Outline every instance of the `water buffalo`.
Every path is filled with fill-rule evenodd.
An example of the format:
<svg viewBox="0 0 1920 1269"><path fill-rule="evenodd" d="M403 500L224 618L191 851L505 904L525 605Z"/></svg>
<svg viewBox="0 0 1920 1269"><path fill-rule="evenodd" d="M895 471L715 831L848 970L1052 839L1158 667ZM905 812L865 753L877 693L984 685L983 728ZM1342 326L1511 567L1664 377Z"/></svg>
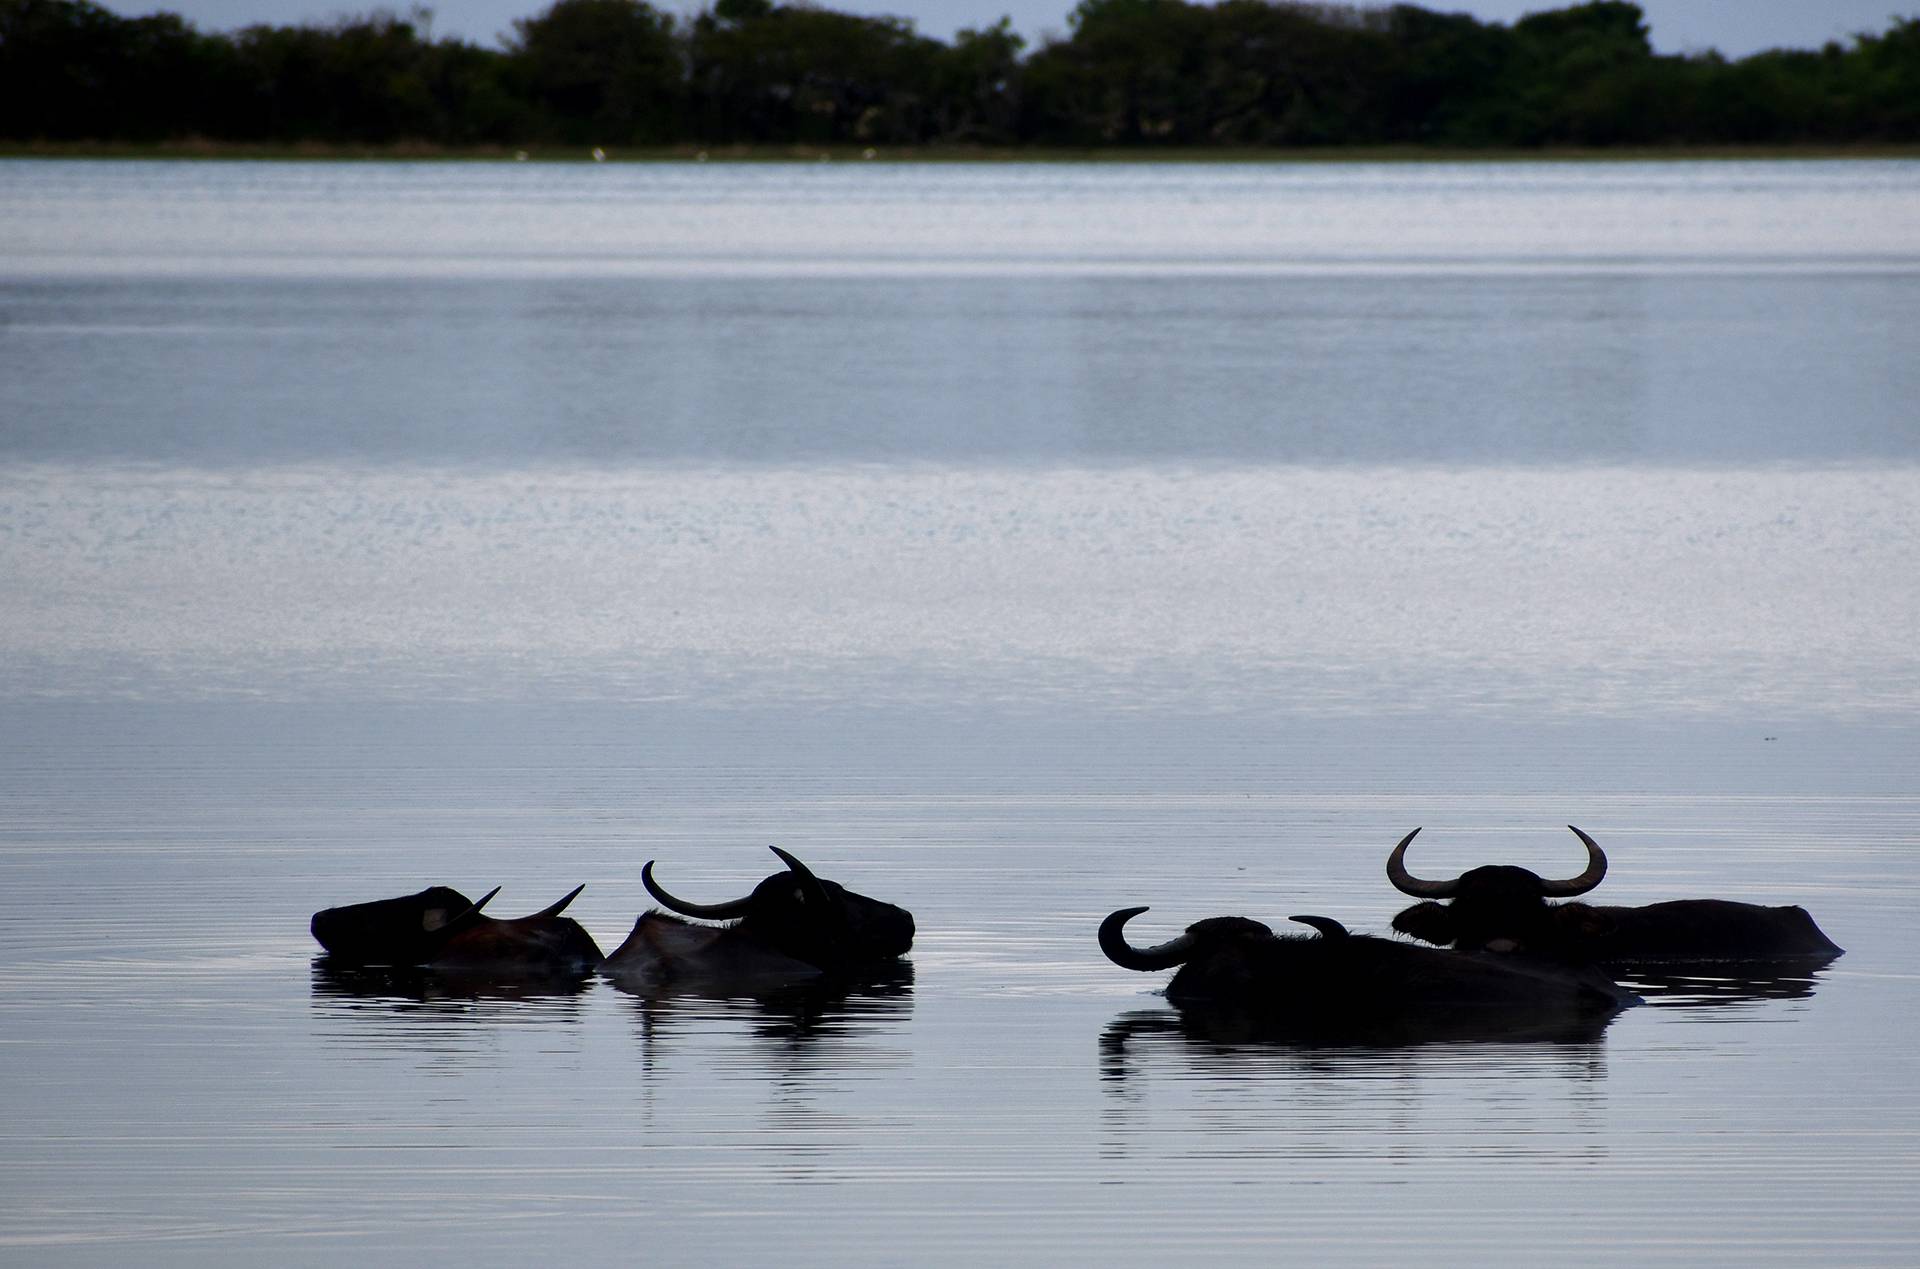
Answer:
<svg viewBox="0 0 1920 1269"><path fill-rule="evenodd" d="M1455 1038L1469 1030L1483 1038L1509 1031L1526 1035L1555 1020L1609 1015L1637 999L1599 972L1522 955L1444 951L1381 938L1349 934L1339 922L1311 915L1289 918L1315 928L1317 935L1279 935L1258 921L1235 916L1201 920L1170 941L1149 948L1134 948L1124 937L1124 924L1147 908L1135 907L1112 912L1099 927L1099 945L1108 958L1125 969L1152 971L1178 967L1164 994L1177 1006L1201 1010L1216 1024L1224 1012L1270 1035L1276 1030L1331 1037Z"/></svg>
<svg viewBox="0 0 1920 1269"><path fill-rule="evenodd" d="M1587 850L1587 867L1567 880L1547 880L1524 868L1501 865L1481 866L1448 881L1415 878L1404 865L1407 848L1420 829L1408 833L1391 852L1386 866L1390 882L1403 893L1423 900L1393 917L1392 928L1429 943L1466 950L1520 950L1575 962L1617 965L1685 961L1777 961L1831 959L1843 951L1823 934L1805 910L1796 906L1771 907L1724 900L1676 900L1641 906L1602 906L1579 903L1549 904L1548 899L1571 899L1595 889L1607 873L1607 856L1588 834L1570 825Z"/></svg>
<svg viewBox="0 0 1920 1269"><path fill-rule="evenodd" d="M412 895L326 909L313 915L310 930L331 958L345 964L421 967L454 972L564 976L589 974L604 958L594 940L577 922L560 914L585 887L581 886L544 910L518 919L495 919L481 912L499 888L474 902L450 887L434 886Z"/></svg>
<svg viewBox="0 0 1920 1269"><path fill-rule="evenodd" d="M626 985L753 988L818 976L850 976L883 969L910 950L916 928L908 911L816 877L801 861L779 847L770 847L787 868L762 880L746 897L724 903L694 904L667 893L652 877L653 860L642 867L642 882L655 900L679 916L652 910L642 915L623 944L608 957L602 971ZM722 926L695 924L680 917L729 922Z"/></svg>

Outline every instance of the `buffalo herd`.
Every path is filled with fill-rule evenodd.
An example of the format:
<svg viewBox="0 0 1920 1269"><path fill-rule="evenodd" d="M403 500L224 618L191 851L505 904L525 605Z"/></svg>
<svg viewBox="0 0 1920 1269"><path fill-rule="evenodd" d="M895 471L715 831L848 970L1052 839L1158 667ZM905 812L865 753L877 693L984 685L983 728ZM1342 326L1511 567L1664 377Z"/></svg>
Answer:
<svg viewBox="0 0 1920 1269"><path fill-rule="evenodd" d="M1245 916L1207 917L1157 945L1135 945L1125 927L1147 907L1122 908L1099 923L1097 945L1113 964L1139 972L1174 971L1163 993L1188 1021L1237 1037L1408 1041L1582 1034L1638 1000L1614 975L1674 973L1801 973L1842 954L1803 909L1711 899L1682 899L1640 906L1595 905L1582 901L1607 875L1607 856L1589 834L1570 826L1587 854L1581 872L1559 881L1510 865L1484 865L1450 879L1422 879L1405 862L1416 828L1388 853L1386 872L1394 888L1419 901L1392 918L1396 938L1354 933L1329 916L1290 916L1304 931L1284 934ZM446 886L432 886L415 894L325 909L312 916L311 931L332 967L371 967L511 981L582 982L596 972L635 994L665 996L679 991L754 994L807 983L850 984L899 970L916 930L908 910L817 876L793 854L771 847L784 867L735 900L695 903L666 891L648 860L640 879L660 908L645 912L611 955L564 911L581 889L528 916L500 920L483 912L497 890L475 901Z"/></svg>

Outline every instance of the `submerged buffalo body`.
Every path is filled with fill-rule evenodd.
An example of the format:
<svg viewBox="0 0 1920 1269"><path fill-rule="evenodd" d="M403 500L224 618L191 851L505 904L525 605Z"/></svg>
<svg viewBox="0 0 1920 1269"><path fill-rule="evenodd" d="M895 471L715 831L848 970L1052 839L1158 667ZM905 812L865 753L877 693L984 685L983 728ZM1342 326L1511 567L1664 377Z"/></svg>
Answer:
<svg viewBox="0 0 1920 1269"><path fill-rule="evenodd" d="M1843 953L1800 906L1772 907L1726 900L1678 900L1639 906L1607 906L1573 902L1554 904L1549 899L1571 899L1594 889L1606 875L1607 857L1589 835L1569 825L1587 849L1588 863L1582 874L1566 880L1547 880L1524 868L1500 865L1481 866L1450 880L1424 880L1411 875L1405 864L1405 852L1419 829L1407 834L1388 856L1388 879L1402 892L1423 900L1394 916L1393 929L1430 943L1465 950L1520 950L1582 963L1621 964L1684 961L1776 961L1830 959Z"/></svg>
<svg viewBox="0 0 1920 1269"><path fill-rule="evenodd" d="M677 915L652 910L642 915L623 944L609 956L602 970L618 982L644 986L753 987L822 976L854 976L886 968L910 951L915 931L912 915L904 909L819 878L789 852L772 848L788 869L763 879L746 897L720 904L695 904L670 895L652 877L652 860L642 868L642 881L654 899ZM724 925L697 924L684 918L729 922Z"/></svg>
<svg viewBox="0 0 1920 1269"><path fill-rule="evenodd" d="M1381 938L1349 934L1339 923L1323 917L1292 917L1319 930L1317 935L1279 935L1260 922L1235 916L1200 920L1171 941L1150 948L1135 948L1125 940L1124 925L1146 908L1129 908L1112 913L1100 926L1099 945L1110 960L1128 969L1151 971L1178 967L1164 994L1176 1005L1282 1019L1301 1029L1377 1028L1390 1025L1453 1024L1468 1016L1515 1026L1545 1018L1606 1016L1638 1000L1601 973L1520 955L1454 953Z"/></svg>
<svg viewBox="0 0 1920 1269"><path fill-rule="evenodd" d="M595 941L576 921L560 915L584 887L579 887L545 910L517 919L495 919L481 912L499 889L474 902L449 887L435 886L412 895L326 909L313 915L310 930L331 958L345 964L427 968L454 972L559 975L586 975L604 959Z"/></svg>

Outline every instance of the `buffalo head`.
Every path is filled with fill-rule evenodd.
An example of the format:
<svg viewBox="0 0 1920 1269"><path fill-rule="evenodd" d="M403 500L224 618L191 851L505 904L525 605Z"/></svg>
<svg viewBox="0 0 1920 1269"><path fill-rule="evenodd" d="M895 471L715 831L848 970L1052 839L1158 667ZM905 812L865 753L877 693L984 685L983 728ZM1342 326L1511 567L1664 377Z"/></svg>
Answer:
<svg viewBox="0 0 1920 1269"><path fill-rule="evenodd" d="M642 882L654 899L670 911L702 920L731 921L732 943L749 945L828 973L845 973L904 956L910 950L915 932L913 917L905 909L846 889L837 883L816 877L801 861L778 847L769 847L788 867L762 880L748 895L725 903L694 904L666 892L652 877L653 860L642 867Z"/></svg>
<svg viewBox="0 0 1920 1269"><path fill-rule="evenodd" d="M1290 919L1318 930L1319 940L1300 935L1277 935L1265 924L1245 917L1215 917L1196 922L1175 938L1147 948L1135 948L1127 940L1123 929L1128 921L1149 909L1136 907L1115 911L1102 921L1098 933L1099 946L1108 959L1121 967L1144 972L1178 968L1165 993L1170 1000L1221 1001L1247 1000L1262 995L1309 963L1301 944L1346 939L1349 933L1339 922L1320 916L1295 916Z"/></svg>
<svg viewBox="0 0 1920 1269"><path fill-rule="evenodd" d="M1401 911L1392 921L1393 929L1434 944L1467 950L1528 951L1543 955L1579 958L1580 950L1594 937L1605 933L1609 925L1599 911L1584 904L1550 905L1548 899L1579 897L1598 886L1607 872L1607 856L1583 830L1569 826L1587 849L1587 866L1581 873L1565 880L1546 879L1524 868L1502 865L1479 866L1449 880L1427 880L1413 876L1404 863L1408 846L1421 829L1412 830L1393 849L1386 864L1389 881L1403 893L1425 900Z"/></svg>
<svg viewBox="0 0 1920 1269"><path fill-rule="evenodd" d="M477 919L482 908L499 892L497 887L476 903L450 887L433 886L412 895L329 908L313 914L309 930L327 953L345 963L388 965L417 965L427 963L454 934Z"/></svg>
<svg viewBox="0 0 1920 1269"><path fill-rule="evenodd" d="M596 967L603 957L590 935L576 922L560 915L584 887L579 887L549 907L526 917L502 920L486 916L481 910L498 892L498 887L475 903L449 887L431 887L418 894L327 909L313 915L310 928L317 942L337 961L350 964L429 967L452 970L541 975L582 974Z"/></svg>

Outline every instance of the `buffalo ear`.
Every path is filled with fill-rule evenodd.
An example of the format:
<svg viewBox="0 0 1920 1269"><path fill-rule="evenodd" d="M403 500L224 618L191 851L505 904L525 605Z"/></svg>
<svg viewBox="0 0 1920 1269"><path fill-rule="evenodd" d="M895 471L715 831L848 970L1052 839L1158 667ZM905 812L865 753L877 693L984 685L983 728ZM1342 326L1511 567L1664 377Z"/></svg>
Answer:
<svg viewBox="0 0 1920 1269"><path fill-rule="evenodd" d="M1396 931L1435 945L1446 946L1454 942L1457 936L1455 921L1449 906L1431 901L1424 901L1404 909L1393 918L1391 925Z"/></svg>
<svg viewBox="0 0 1920 1269"><path fill-rule="evenodd" d="M1567 931L1583 938L1598 938L1613 934L1618 926L1611 914L1585 903L1570 902L1552 906L1553 917Z"/></svg>

